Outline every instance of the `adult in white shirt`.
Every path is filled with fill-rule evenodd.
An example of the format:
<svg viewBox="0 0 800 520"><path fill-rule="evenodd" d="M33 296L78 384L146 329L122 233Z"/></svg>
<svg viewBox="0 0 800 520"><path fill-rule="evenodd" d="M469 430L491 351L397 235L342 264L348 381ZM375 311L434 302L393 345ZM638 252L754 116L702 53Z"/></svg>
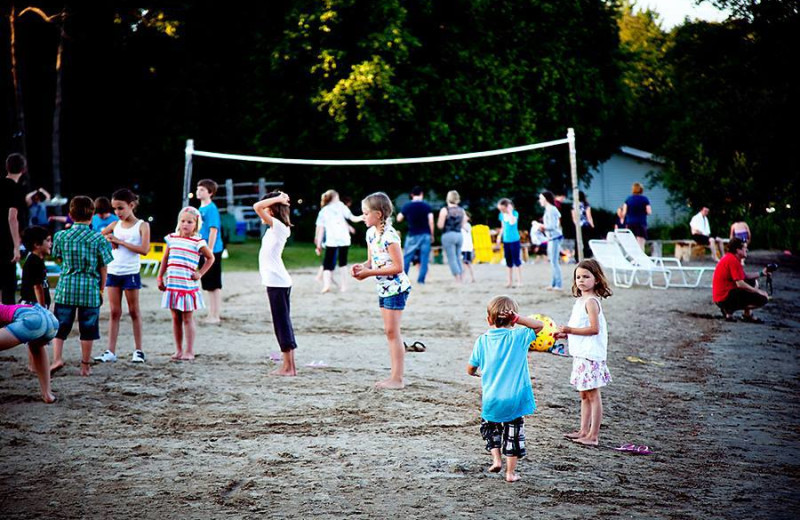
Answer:
<svg viewBox="0 0 800 520"><path fill-rule="evenodd" d="M321 208L316 223L315 243L317 254L320 255L322 248L326 249L323 258L323 271L322 275L323 283L322 294L330 291L333 278L333 272L337 264L341 267L346 267L349 247L351 243L350 235L356 231L349 225L348 221L359 222L363 220L363 216L354 216L346 205L340 201L338 193L333 190L328 190L321 196ZM347 269L341 269L340 289L343 293L346 289Z"/></svg>
<svg viewBox="0 0 800 520"><path fill-rule="evenodd" d="M710 211L708 207L702 207L700 211L691 218L690 223L690 227L693 240L700 245L708 245L715 260L719 260L722 251L724 251L724 243L722 239L718 237L712 237L709 222L707 217Z"/></svg>

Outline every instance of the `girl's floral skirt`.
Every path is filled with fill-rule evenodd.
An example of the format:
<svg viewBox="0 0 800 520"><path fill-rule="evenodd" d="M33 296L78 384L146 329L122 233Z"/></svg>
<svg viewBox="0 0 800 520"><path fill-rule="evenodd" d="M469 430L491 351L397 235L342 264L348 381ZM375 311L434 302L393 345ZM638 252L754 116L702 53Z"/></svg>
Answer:
<svg viewBox="0 0 800 520"><path fill-rule="evenodd" d="M605 386L612 381L611 375L608 369L605 361L596 361L574 356L570 382L579 391L591 390Z"/></svg>

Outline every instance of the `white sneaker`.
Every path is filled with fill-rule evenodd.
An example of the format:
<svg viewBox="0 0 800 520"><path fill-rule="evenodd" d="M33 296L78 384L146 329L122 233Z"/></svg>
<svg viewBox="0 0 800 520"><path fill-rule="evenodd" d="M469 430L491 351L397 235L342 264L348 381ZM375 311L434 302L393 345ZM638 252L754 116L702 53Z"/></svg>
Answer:
<svg viewBox="0 0 800 520"><path fill-rule="evenodd" d="M140 350L135 350L132 356L131 362L135 363L145 363L146 359L144 352Z"/></svg>
<svg viewBox="0 0 800 520"><path fill-rule="evenodd" d="M101 356L94 357L94 361L102 363L112 362L112 363L117 361L117 357L114 353L107 349Z"/></svg>

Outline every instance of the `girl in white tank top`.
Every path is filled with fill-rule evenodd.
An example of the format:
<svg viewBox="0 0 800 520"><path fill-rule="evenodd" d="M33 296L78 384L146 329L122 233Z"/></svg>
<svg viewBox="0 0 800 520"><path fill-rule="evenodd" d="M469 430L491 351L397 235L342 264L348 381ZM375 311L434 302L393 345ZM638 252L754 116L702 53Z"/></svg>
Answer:
<svg viewBox="0 0 800 520"><path fill-rule="evenodd" d="M565 434L567 438L577 443L595 446L599 444L599 431L602 420L603 410L600 388L611 382L611 376L606 364L608 338L606 321L600 302L600 298L606 298L612 294L600 265L593 259L581 261L574 270L572 292L577 298L568 325L560 327L556 337L568 339L569 354L573 356L573 365L570 382L580 392L581 402L580 427L577 431Z"/></svg>
<svg viewBox="0 0 800 520"><path fill-rule="evenodd" d="M132 322L135 350L132 356L132 363L143 363L146 359L141 346L142 328L141 314L139 307L139 290L141 286L140 273L140 255L148 253L150 245L150 231L149 224L135 217L134 211L138 205L138 197L128 189L116 190L112 196L112 206L119 220L109 225L102 233L112 244L113 261L108 265L108 274L106 286L110 312L108 342L108 349L94 360L101 362L113 362L117 361L116 348L122 311L122 296L124 291Z"/></svg>

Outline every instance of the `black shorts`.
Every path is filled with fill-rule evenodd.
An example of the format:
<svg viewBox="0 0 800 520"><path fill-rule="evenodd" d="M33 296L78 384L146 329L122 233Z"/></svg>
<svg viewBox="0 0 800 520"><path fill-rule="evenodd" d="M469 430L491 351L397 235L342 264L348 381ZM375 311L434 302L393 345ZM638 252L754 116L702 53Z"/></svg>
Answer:
<svg viewBox="0 0 800 520"><path fill-rule="evenodd" d="M80 340L87 341L92 341L100 338L99 329L99 307L83 307L56 303L54 307L53 313L58 321L59 327L55 337L62 340L66 340L73 327L76 313L77 311L79 326Z"/></svg>
<svg viewBox="0 0 800 520"><path fill-rule="evenodd" d="M737 288L730 291L727 298L721 302L717 302L718 307L726 314L731 314L737 310L742 310L748 307L757 308L764 306L768 302L768 298L760 294L755 293L742 289Z"/></svg>
<svg viewBox="0 0 800 520"><path fill-rule="evenodd" d="M647 224L628 224L627 227L634 235L634 236L646 239L648 238L647 229Z"/></svg>
<svg viewBox="0 0 800 520"><path fill-rule="evenodd" d="M710 241L710 237L705 235L698 234L694 234L693 233L692 238L697 244L702 245L709 245Z"/></svg>
<svg viewBox="0 0 800 520"><path fill-rule="evenodd" d="M347 266L348 254L349 246L331 247L329 246L325 248L325 252L323 260L323 269L332 272L337 264L337 256L338 258L338 266L343 267Z"/></svg>
<svg viewBox="0 0 800 520"><path fill-rule="evenodd" d="M203 290L210 291L222 289L222 273L221 269L222 259L222 253L214 253L214 258L215 260L211 267L204 275L201 279L201 285ZM202 268L205 262L205 257L201 255L198 268Z"/></svg>
<svg viewBox="0 0 800 520"><path fill-rule="evenodd" d="M524 425L524 418L520 417L512 421L502 423L488 422L481 418L481 425L480 430L482 438L486 441L486 450L501 449L502 455L513 457L522 457L526 456Z"/></svg>

